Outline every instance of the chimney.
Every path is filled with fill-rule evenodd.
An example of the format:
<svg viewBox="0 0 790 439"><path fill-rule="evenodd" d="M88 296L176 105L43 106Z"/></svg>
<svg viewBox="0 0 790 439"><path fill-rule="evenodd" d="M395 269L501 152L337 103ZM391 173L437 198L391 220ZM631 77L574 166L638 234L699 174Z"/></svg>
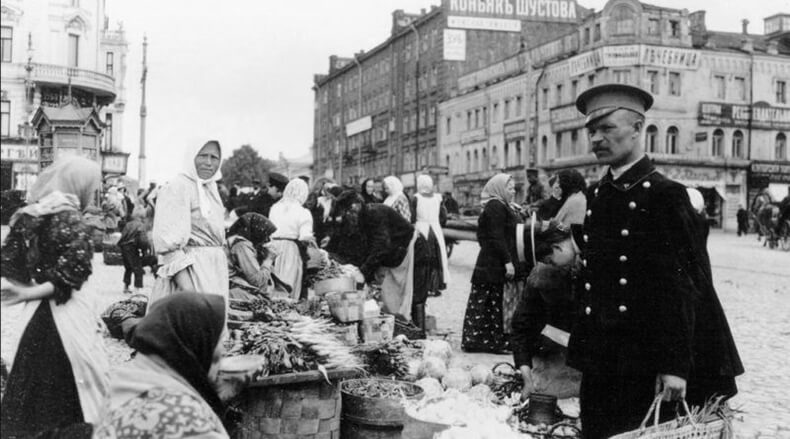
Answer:
<svg viewBox="0 0 790 439"><path fill-rule="evenodd" d="M689 15L690 31L693 33L706 33L706 10L700 10L690 13Z"/></svg>
<svg viewBox="0 0 790 439"><path fill-rule="evenodd" d="M745 38L741 40L741 47L740 49L745 52L749 52L750 53L754 51L753 43L751 39L749 38Z"/></svg>
<svg viewBox="0 0 790 439"><path fill-rule="evenodd" d="M748 19L744 19L740 22L742 22L742 32L744 35L748 35L748 29L749 21Z"/></svg>

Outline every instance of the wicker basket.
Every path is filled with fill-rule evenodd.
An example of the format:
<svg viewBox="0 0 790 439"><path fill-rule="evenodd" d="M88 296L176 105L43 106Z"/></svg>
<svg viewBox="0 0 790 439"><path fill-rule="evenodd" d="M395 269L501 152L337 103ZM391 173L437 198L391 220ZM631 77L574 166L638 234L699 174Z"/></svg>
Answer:
<svg viewBox="0 0 790 439"><path fill-rule="evenodd" d="M329 371L330 384L319 371L270 376L252 384L239 398L236 405L243 414L241 422L232 436L236 439L340 439L341 403L341 394L338 385L343 378L357 377L360 371L347 369Z"/></svg>

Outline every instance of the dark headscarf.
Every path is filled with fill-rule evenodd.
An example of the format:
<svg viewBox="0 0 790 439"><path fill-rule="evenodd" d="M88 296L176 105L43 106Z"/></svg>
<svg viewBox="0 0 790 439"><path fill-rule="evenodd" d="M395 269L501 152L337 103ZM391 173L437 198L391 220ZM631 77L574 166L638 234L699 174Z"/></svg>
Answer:
<svg viewBox="0 0 790 439"><path fill-rule="evenodd" d="M144 318L140 320L129 340L129 346L143 354L152 354L160 357L198 392L220 418L224 420L224 407L208 377L213 355L225 326L225 305L223 296L190 292L179 292L168 296L154 303Z"/></svg>
<svg viewBox="0 0 790 439"><path fill-rule="evenodd" d="M237 220L233 224L228 231L228 236L238 235L250 241L255 245L262 244L269 241L270 236L277 230L276 226L268 219L264 215L251 212L244 214Z"/></svg>
<svg viewBox="0 0 790 439"><path fill-rule="evenodd" d="M366 204L375 203L381 203L382 199L378 197L375 193L375 187L373 194L368 194L366 190L366 186L369 181L376 181L372 178L367 178L369 179L364 180L361 186L360 194L362 198Z"/></svg>

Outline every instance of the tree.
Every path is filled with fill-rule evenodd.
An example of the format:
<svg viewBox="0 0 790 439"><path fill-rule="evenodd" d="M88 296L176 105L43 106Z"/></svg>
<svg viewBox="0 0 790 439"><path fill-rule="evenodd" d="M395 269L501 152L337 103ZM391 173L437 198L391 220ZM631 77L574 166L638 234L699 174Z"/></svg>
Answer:
<svg viewBox="0 0 790 439"><path fill-rule="evenodd" d="M224 160L221 166L221 171L223 175L223 179L228 186L236 183L242 186L250 186L255 178L264 181L270 169L276 166L274 162L261 157L255 149L249 144L245 144L232 152L231 156Z"/></svg>

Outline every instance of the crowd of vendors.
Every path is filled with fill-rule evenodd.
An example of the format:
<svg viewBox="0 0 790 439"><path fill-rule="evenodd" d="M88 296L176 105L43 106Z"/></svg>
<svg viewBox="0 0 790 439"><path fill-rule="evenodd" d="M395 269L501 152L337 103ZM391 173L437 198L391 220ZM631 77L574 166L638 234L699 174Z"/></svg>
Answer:
<svg viewBox="0 0 790 439"><path fill-rule="evenodd" d="M181 172L165 184L130 194L116 188L106 190L99 208L93 199L99 190L100 171L96 162L76 157L61 158L44 171L28 195L28 204L11 217L11 230L2 247L3 305L25 303L22 336L15 353L2 405L2 437L91 437L226 437L236 427L225 403L243 389L240 381L219 379L219 365L226 352L258 355L267 374L356 365L362 368L382 363L379 358L366 364L333 334L376 332L349 315L348 303L390 325L412 340L426 338L426 301L446 289L450 276L444 231L449 211L457 211L457 203L438 193L429 174L417 177L415 195L408 197L397 177L365 181L359 188L341 187L328 178L313 182L272 173L246 194L233 184L226 190L219 167L225 151L219 141L204 138L187 144ZM545 190L530 172L527 204L516 204L513 177L501 172L485 184L475 235L480 248L471 281L461 341L463 351L512 355L523 399L546 392L557 398L580 397L582 434L587 438L604 438L636 428L658 394L668 406L684 400L702 406L713 395L729 397L736 393L735 376L744 372L714 287L706 247L707 231L693 192L657 173L638 141L653 97L634 87L605 84L580 94L576 107L585 115L593 152L607 169L599 182L589 185L576 170L558 172ZM150 265L157 277L143 311L125 305L111 310L106 320L137 354L131 362L110 370L90 306L80 288L92 273L94 229L116 232L126 274L119 281L130 294L142 286L143 265ZM441 379L442 390L469 390L464 373L445 371L451 354L427 355L431 344L421 344L426 359L411 372L405 360L389 360L393 377L416 376ZM380 346L361 356L392 355L414 346L401 339L393 346L390 332ZM320 291L319 282L341 272L352 281L345 291ZM491 384L491 378L470 378L470 383ZM234 326L245 312L251 322ZM334 322L325 319L330 307Z"/></svg>

